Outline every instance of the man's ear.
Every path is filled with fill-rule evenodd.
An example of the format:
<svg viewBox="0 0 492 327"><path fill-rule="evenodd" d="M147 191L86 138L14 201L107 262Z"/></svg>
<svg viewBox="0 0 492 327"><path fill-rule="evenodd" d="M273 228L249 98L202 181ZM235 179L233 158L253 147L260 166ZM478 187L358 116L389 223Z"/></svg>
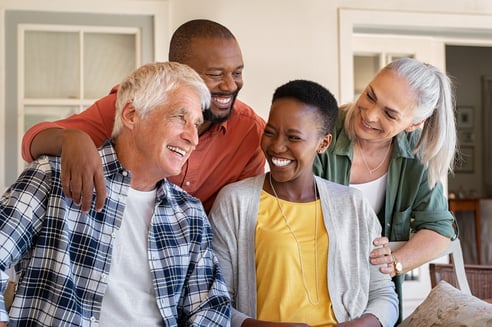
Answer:
<svg viewBox="0 0 492 327"><path fill-rule="evenodd" d="M423 127L424 123L425 123L425 119L422 120L416 123L411 124L408 128L405 129L406 132L410 132L414 131L419 128Z"/></svg>
<svg viewBox="0 0 492 327"><path fill-rule="evenodd" d="M317 153L320 154L325 152L329 146L332 140L332 134L328 134L326 135L325 135L321 141L321 142L318 148Z"/></svg>
<svg viewBox="0 0 492 327"><path fill-rule="evenodd" d="M128 102L124 107L121 112L121 120L124 126L125 126L130 129L132 129L135 124L138 117L138 115L132 103Z"/></svg>

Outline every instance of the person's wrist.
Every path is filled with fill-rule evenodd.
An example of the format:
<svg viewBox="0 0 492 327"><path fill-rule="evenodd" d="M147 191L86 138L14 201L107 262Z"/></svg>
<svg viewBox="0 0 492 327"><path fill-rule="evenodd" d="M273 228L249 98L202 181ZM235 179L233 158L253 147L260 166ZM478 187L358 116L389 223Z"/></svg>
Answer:
<svg viewBox="0 0 492 327"><path fill-rule="evenodd" d="M394 254L392 254L392 260L393 266L395 273L395 275L399 276L400 275L403 273L403 266L402 264Z"/></svg>

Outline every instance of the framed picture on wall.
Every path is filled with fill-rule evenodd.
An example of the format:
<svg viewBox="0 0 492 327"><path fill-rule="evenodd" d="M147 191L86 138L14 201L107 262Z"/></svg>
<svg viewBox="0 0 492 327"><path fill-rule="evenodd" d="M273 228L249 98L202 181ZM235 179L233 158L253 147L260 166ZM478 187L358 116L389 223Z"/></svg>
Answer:
<svg viewBox="0 0 492 327"><path fill-rule="evenodd" d="M458 156L458 157L455 163L455 172L458 173L473 173L474 171L474 147L472 146L461 146L460 149L461 156Z"/></svg>
<svg viewBox="0 0 492 327"><path fill-rule="evenodd" d="M474 111L472 106L457 106L456 111L456 115L457 115L456 119L458 128L473 128L473 111Z"/></svg>
<svg viewBox="0 0 492 327"><path fill-rule="evenodd" d="M475 135L473 129L459 129L457 135L458 133L458 138L459 144L474 144L475 139Z"/></svg>

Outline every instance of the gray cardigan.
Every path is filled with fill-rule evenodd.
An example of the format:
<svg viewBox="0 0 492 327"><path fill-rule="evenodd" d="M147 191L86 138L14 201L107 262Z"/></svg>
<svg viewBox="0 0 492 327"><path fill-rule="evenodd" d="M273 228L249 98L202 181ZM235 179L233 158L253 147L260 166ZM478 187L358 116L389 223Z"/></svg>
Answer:
<svg viewBox="0 0 492 327"><path fill-rule="evenodd" d="M358 190L341 185L316 177L316 181L320 196L325 227L329 235L328 268L328 287L335 316L339 322L355 319L366 313L374 313L384 327L393 326L398 319L398 299L389 275L379 272L379 266L370 265L369 254L373 248L372 241L381 234L381 227L374 212ZM256 317L256 301L255 235L260 195L266 174L262 174L225 186L219 193L209 215L214 233L213 243L232 301L233 308L232 326L240 326L247 317Z"/></svg>

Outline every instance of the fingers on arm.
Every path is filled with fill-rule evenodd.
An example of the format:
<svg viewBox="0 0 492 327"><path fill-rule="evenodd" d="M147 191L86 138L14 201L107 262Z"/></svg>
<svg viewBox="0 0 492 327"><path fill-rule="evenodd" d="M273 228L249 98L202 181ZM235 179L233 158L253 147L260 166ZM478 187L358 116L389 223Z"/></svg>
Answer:
<svg viewBox="0 0 492 327"><path fill-rule="evenodd" d="M92 205L94 189L96 192L96 209L101 210L106 197L106 191L101 159L97 150L92 140L85 133L78 131L68 132L67 130L63 146L62 155L62 185L67 197L71 198L75 204L80 205L83 212L88 212Z"/></svg>
<svg viewBox="0 0 492 327"><path fill-rule="evenodd" d="M102 166L101 164L101 168L97 170L95 175L94 178L94 182L96 194L96 200L95 207L97 211L101 211L104 205L106 197L107 197L106 191L106 187L104 175L102 171Z"/></svg>
<svg viewBox="0 0 492 327"><path fill-rule="evenodd" d="M392 276L395 274L394 269L392 253L390 248L388 245L389 241L387 237L381 237L375 239L373 243L377 248L371 251L370 256L370 263L374 265L378 265L382 266L378 269L383 273L388 274Z"/></svg>

